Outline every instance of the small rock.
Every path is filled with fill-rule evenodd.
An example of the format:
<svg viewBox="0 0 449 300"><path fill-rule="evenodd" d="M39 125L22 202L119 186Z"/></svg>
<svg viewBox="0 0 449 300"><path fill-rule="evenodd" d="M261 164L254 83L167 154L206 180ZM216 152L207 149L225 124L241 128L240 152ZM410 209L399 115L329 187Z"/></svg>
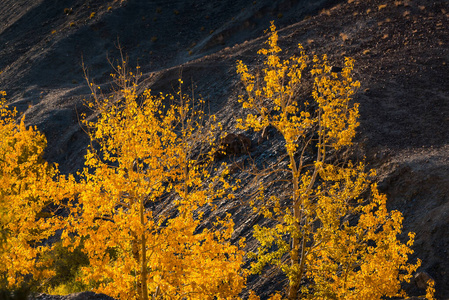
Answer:
<svg viewBox="0 0 449 300"><path fill-rule="evenodd" d="M430 281L434 281L434 279L426 272L417 272L419 273L415 274L414 279L416 286L421 289L426 289L427 287L427 283L430 279Z"/></svg>

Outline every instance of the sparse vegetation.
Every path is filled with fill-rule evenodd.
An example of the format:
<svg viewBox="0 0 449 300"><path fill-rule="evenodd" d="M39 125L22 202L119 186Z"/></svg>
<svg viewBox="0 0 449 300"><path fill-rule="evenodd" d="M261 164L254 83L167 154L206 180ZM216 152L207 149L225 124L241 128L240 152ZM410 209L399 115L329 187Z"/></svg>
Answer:
<svg viewBox="0 0 449 300"><path fill-rule="evenodd" d="M349 38L347 34L345 33L340 33L340 36L343 41L344 42L348 40Z"/></svg>
<svg viewBox="0 0 449 300"><path fill-rule="evenodd" d="M65 14L68 15L74 14L73 13L73 9L71 8L65 8L64 11Z"/></svg>
<svg viewBox="0 0 449 300"><path fill-rule="evenodd" d="M82 250L82 246L71 249L62 245L62 242L58 241L54 245L51 251L46 254L46 259L48 259L52 262L49 268L56 274L44 283L43 287L48 294L59 295L64 295L76 292L81 292L87 290L91 287L82 283L79 279L81 272L81 268L88 265L89 261L87 255Z"/></svg>

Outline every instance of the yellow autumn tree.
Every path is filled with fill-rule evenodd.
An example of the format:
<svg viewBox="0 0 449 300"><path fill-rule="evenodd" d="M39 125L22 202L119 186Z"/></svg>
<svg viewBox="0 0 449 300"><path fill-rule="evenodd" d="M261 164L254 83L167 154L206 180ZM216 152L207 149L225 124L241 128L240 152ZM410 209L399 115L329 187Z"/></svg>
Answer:
<svg viewBox="0 0 449 300"><path fill-rule="evenodd" d="M29 284L49 277L54 273L47 267L51 264L51 260L41 258L52 249L46 242L62 225L59 218L53 213L59 209L60 200L65 198L70 188L69 181L65 177L59 176L56 166L49 165L42 157L46 142L44 135L31 126L27 128L24 124L24 117L16 124L16 110L10 110L6 104L5 92L0 92L0 183L0 265L1 289L17 289L23 284Z"/></svg>
<svg viewBox="0 0 449 300"><path fill-rule="evenodd" d="M213 137L210 125L201 111L196 109L197 102L180 92L176 95L151 95L150 90L145 91L138 98L136 77L126 71L126 62L117 68L116 79L120 88L111 98L98 95L98 88L91 84L94 97L90 104L99 114L95 121L86 121L92 143L87 153L85 167L81 175L81 191L68 219L71 228L63 233L64 244L76 247L81 242L89 259L89 266L83 267L81 280L99 292L121 299L234 299L245 285L245 274L241 269L243 252L229 242L233 229L233 222L228 215L220 219L210 228L198 229L203 215L198 209L211 205L213 200L223 197L233 197L227 191L229 186L224 179L225 173L217 171L218 176L212 176L208 169L212 164L212 151L210 145ZM163 211L154 211L160 202L165 207Z"/></svg>
<svg viewBox="0 0 449 300"><path fill-rule="evenodd" d="M414 264L407 263L415 234L409 233L409 241L404 244L397 238L402 231L402 214L397 211L387 212L386 197L378 192L375 184L370 184L370 179L375 175L374 171L365 171L365 164L351 162L342 154L352 145L358 123L358 104L351 100L360 83L352 79L353 60L347 57L341 71L330 66L326 56L314 56L311 63L299 43L299 55L284 60L280 58L281 50L276 29L272 22L267 47L257 53L265 57L264 67L261 73L253 74L242 61L238 61L237 68L247 93L238 99L249 112L245 118L238 120L240 128L261 131L269 126L273 127L283 136L286 154L273 165L286 167L277 169L273 167L269 172L286 172L290 174L288 188L285 197L276 195L264 196L267 192L262 183L257 198L252 201L255 210L276 222L274 227L255 226L254 234L260 243L252 268L253 272L260 273L267 264L277 265L289 278L288 299L380 299L402 295L401 282L408 281L421 262ZM297 97L303 84L303 73L308 69L314 85L308 102Z"/></svg>

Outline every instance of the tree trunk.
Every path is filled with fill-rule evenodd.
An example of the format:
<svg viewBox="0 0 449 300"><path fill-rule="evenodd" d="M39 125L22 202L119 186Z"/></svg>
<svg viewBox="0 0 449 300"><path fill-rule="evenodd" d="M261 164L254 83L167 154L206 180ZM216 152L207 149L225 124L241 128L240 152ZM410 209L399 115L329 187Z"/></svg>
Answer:
<svg viewBox="0 0 449 300"><path fill-rule="evenodd" d="M299 175L297 169L296 162L292 154L290 154L290 161L292 170L293 196L293 212L295 220L295 230L299 233L301 229L300 227L301 215L301 207L300 198L298 194L299 186ZM300 269L298 274L296 274L295 279L289 283L288 299L293 300L297 299L302 275L302 269ZM299 255L300 239L294 236L292 239L290 259L290 265L293 266L299 263ZM299 264L303 267L303 263Z"/></svg>
<svg viewBox="0 0 449 300"><path fill-rule="evenodd" d="M144 213L145 211L143 198L141 198L140 201L140 215L141 223L143 230L141 237L141 282L140 286L141 290L141 295L142 299L140 300L148 300L147 277L147 270L146 251L146 247L145 226L145 220Z"/></svg>

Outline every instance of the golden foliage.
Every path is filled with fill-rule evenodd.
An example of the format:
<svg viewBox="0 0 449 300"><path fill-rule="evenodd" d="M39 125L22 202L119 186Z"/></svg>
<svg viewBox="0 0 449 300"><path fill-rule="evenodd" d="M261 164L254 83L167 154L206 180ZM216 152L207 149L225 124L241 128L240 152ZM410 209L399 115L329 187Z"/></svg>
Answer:
<svg viewBox="0 0 449 300"><path fill-rule="evenodd" d="M434 299L435 290L434 285L435 287L435 281L433 279L429 279L427 283L426 294L425 296L427 300L434 300L435 298Z"/></svg>
<svg viewBox="0 0 449 300"><path fill-rule="evenodd" d="M116 68L119 73L115 77L120 86L119 99L97 97L97 87L91 84L95 100L89 104L100 113L96 122L85 120L85 124L90 128L91 145L86 156L86 165L82 173L81 191L69 219L73 234L67 231L62 235L68 245L77 246L80 240L84 240L84 248L91 264L83 269L83 281L99 291L120 299L213 299L231 299L236 297L245 285L245 272L241 270L243 252L229 242L233 229L233 221L227 216L218 220L213 228L200 230L198 226L203 215L196 210L211 204L214 199L227 196L228 185L220 172L215 176L210 175L209 166L213 160L211 146L213 134L206 118L198 108L196 102L179 91L177 95L151 95L150 90L146 90L141 97L137 97L137 82L128 80L133 78L131 73L126 73L124 66ZM176 196L173 207L155 214L155 206L171 195Z"/></svg>
<svg viewBox="0 0 449 300"><path fill-rule="evenodd" d="M257 52L265 57L264 67L261 74L252 74L241 60L237 62L237 69L247 92L239 98L243 106L250 111L244 119L239 120L239 128L259 131L271 125L284 137L290 175L290 187L287 204L278 196L265 197L262 182L259 197L253 202L256 211L278 222L274 227L254 226L254 236L261 242L257 253L251 254L256 260L252 265L253 272L260 273L266 264L275 264L288 276L289 284L288 299L379 299L404 294L401 290L400 283L409 279L420 263L413 265L407 263L414 237L411 233L406 245L397 240L402 230L402 214L397 211L388 212L386 208L386 197L378 192L376 186L369 183L374 171L366 172L363 163L355 164L341 157L342 150L352 145L358 123L358 105L351 100L360 83L352 79L353 60L347 57L340 73L333 72L326 56L311 58L310 74L313 80L312 103L300 102L297 97L302 81L303 74L310 62L301 45L298 45L300 55L283 60L279 56L281 50L277 43L278 37L275 27L272 23L270 36L267 42L268 47ZM369 199L364 196L366 190L372 190ZM300 285L305 280L310 284Z"/></svg>
<svg viewBox="0 0 449 300"><path fill-rule="evenodd" d="M19 287L27 276L33 275L33 280L41 280L52 275L52 272L46 269L51 261L37 259L50 250L43 242L53 235L62 226L58 217L53 214L58 210L59 200L66 197L71 185L70 181L58 174L56 166L49 165L42 158L46 142L44 135L38 132L36 128L25 126L23 116L19 124L15 123L16 111L8 108L5 98L6 92L0 92L0 231L0 273L2 288L14 288ZM67 190L61 187L65 186Z"/></svg>
<svg viewBox="0 0 449 300"><path fill-rule="evenodd" d="M215 200L235 197L229 190L236 190L225 180L228 170L225 165L217 166L213 162L215 130L222 128L213 116L207 117L200 108L204 103L182 93L182 80L177 95L152 95L150 89L137 96L138 76L127 71L124 61L113 76L119 88L112 97L104 97L99 87L89 82L94 98L87 105L96 111L95 118L82 118L91 140L79 182L59 174L56 166L49 165L41 158L47 141L35 128L15 123L16 111L7 109L4 91L0 93L0 282L7 288L19 287L27 276L39 280L53 276L51 247L46 241L61 229L63 246L72 250L82 248L89 259L89 265L82 267L80 281L94 290L121 299L237 299L245 284L247 271L243 269L243 240L238 247L230 243L234 223L229 215L218 218L211 228L200 228L204 211L213 210ZM402 231L402 213L386 209L386 198L371 181L376 172L366 171L364 163L354 163L342 155L353 143L358 125L358 104L351 99L360 84L352 78L353 60L347 57L341 72L333 72L326 56L309 58L299 43L299 56L282 59L276 29L272 23L267 47L257 52L266 58L261 74L252 74L241 60L236 67L247 92L238 99L249 112L238 123L239 128L260 131L272 125L285 140L286 164L289 175L287 196L265 195L266 187L261 182L258 197L252 201L253 209L276 223L271 227L254 226L254 235L260 243L257 253L251 253L253 273L260 273L268 263L278 266L289 279L288 299L379 299L405 295L399 284L409 279L420 263L408 264L414 233L405 244L397 240ZM298 97L306 69L314 82L309 101L299 102ZM433 300L434 282L429 282L426 297ZM69 208L69 216L63 220L56 211ZM268 299L279 300L284 296L277 292ZM248 299L260 299L252 291Z"/></svg>

